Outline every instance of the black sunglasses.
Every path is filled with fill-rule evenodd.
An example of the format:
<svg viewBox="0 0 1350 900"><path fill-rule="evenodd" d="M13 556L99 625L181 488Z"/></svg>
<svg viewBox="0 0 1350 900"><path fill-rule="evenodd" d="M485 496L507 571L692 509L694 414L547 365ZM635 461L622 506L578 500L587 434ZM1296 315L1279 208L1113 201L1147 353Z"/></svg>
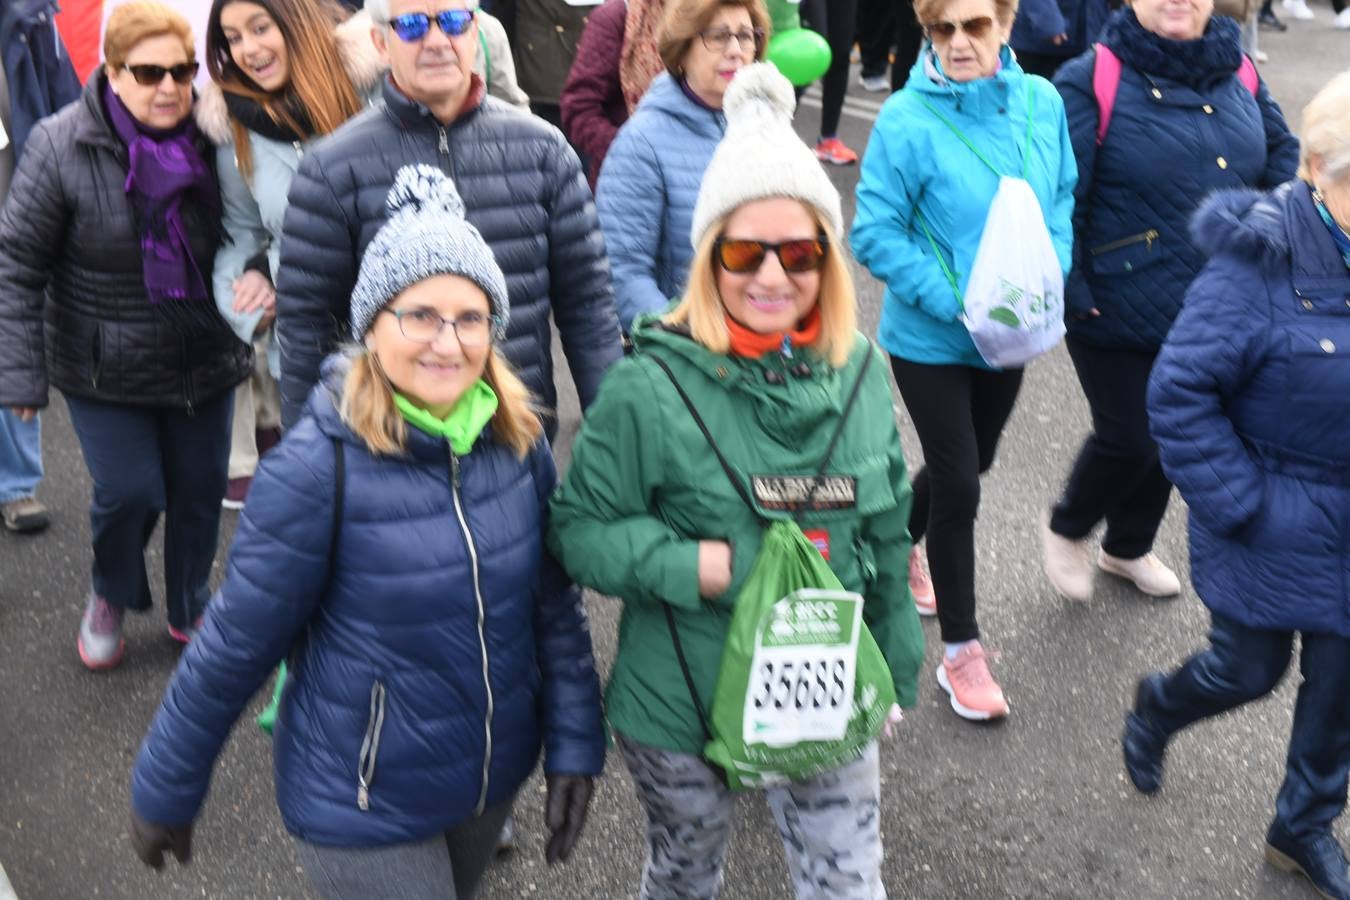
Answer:
<svg viewBox="0 0 1350 900"><path fill-rule="evenodd" d="M192 82L199 70L199 64L194 61L168 67L150 64L128 65L124 67L132 74L135 81L142 86L156 86L162 82L166 74L171 76L174 82L179 85L186 85Z"/></svg>
<svg viewBox="0 0 1350 900"><path fill-rule="evenodd" d="M983 16L957 22L941 21L931 23L925 26L931 40L936 43L944 43L950 41L958 31L962 31L973 39L978 40L984 38L993 27L994 21L992 17Z"/></svg>
<svg viewBox="0 0 1350 900"><path fill-rule="evenodd" d="M719 238L714 244L717 262L726 271L739 274L758 272L769 252L775 252L784 271L790 273L805 273L820 269L827 254L828 244L823 235L810 239L803 239L774 243L752 240Z"/></svg>
<svg viewBox="0 0 1350 900"><path fill-rule="evenodd" d="M443 10L433 15L421 12L404 14L391 19L390 24L397 36L405 42L414 42L422 40L429 32L433 19L447 36L459 36L467 32L474 20L475 11L466 9Z"/></svg>

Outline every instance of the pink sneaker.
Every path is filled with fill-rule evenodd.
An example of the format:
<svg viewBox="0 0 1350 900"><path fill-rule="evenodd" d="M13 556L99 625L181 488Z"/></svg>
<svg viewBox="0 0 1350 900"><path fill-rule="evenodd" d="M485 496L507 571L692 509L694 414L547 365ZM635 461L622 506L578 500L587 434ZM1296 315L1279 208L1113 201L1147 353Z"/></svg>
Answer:
<svg viewBox="0 0 1350 900"><path fill-rule="evenodd" d="M912 594L914 598L916 610L920 616L931 617L937 614L937 605L931 581L924 565L924 555L917 545L912 548L909 559L908 582Z"/></svg>
<svg viewBox="0 0 1350 900"><path fill-rule="evenodd" d="M968 720L983 721L1009 715L1009 707L1001 688L993 679L987 664L985 653L978 641L972 641L962 648L954 659L944 657L937 670L937 679L940 685L950 696L952 707L957 714Z"/></svg>
<svg viewBox="0 0 1350 900"><path fill-rule="evenodd" d="M178 643L185 645L191 642L200 630L202 623L202 617L199 616L189 628L185 630L179 629L171 624L167 626L170 637Z"/></svg>

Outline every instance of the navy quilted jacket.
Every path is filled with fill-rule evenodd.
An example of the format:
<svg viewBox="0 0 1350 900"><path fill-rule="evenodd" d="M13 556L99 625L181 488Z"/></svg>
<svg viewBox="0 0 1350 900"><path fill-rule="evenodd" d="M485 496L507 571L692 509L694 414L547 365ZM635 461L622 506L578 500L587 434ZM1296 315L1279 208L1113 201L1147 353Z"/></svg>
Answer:
<svg viewBox="0 0 1350 900"><path fill-rule="evenodd" d="M727 125L723 114L697 104L667 72L655 78L631 118L621 127L606 157L597 186L597 207L613 271L616 301L622 326L627 330L638 315L665 310L671 299L683 293L693 250L691 231L693 211L703 176Z"/></svg>
<svg viewBox="0 0 1350 900"><path fill-rule="evenodd" d="M1190 506L1191 576L1198 593L1210 608L1252 627L1350 635L1350 543L1350 417L1345 415L1345 398L1350 395L1350 274L1303 182L1291 182L1265 197L1250 191L1227 192L1212 199L1198 215L1193 230L1202 249L1215 254L1187 293L1186 304L1155 364L1149 390L1149 418L1165 471Z"/></svg>
<svg viewBox="0 0 1350 900"><path fill-rule="evenodd" d="M1063 65L1054 81L1063 98L1080 175L1076 189L1074 267L1066 286L1067 325L1071 334L1087 344L1156 353L1180 309L1187 287L1203 265L1205 257L1189 237L1188 224L1197 207L1213 190L1249 186L1269 189L1294 177L1299 147L1264 82L1254 98L1235 76L1241 62L1237 24L1223 16L1211 19L1203 39L1189 42L1166 40L1142 28L1128 7L1110 18L1100 39L1121 58L1123 69L1104 145L1097 147L1098 104L1092 85L1095 51L1091 50Z"/></svg>
<svg viewBox="0 0 1350 900"><path fill-rule="evenodd" d="M321 362L339 340L349 340L349 303L363 250L386 220L386 198L400 167L423 162L451 175L466 205L468 220L481 232L505 275L512 312L503 351L530 389L550 413L556 405L551 351L550 312L555 320L583 409L591 401L607 368L622 354L608 266L592 200L575 153L556 129L491 97L443 128L425 107L408 100L386 77L383 88L384 104L355 117L306 153L292 184L283 230L277 289L277 325L281 348L283 419L294 423L312 386L318 381ZM551 416L545 420L552 432L557 423Z"/></svg>
<svg viewBox="0 0 1350 900"><path fill-rule="evenodd" d="M196 817L207 791L211 768L233 724L278 663L303 634L274 734L274 770L278 802L287 830L306 841L332 846L376 846L421 840L465 820L477 810L512 796L534 767L543 741L546 772L598 775L605 755L599 688L581 596L545 549L543 535L556 474L548 446L541 441L524 461L484 433L469 454L455 458L444 441L410 427L406 457L374 457L338 417L330 393L340 391L342 365L334 359L309 401L305 416L260 466L233 544L224 584L209 608L202 630L183 655L136 762L132 796L136 812L153 823L187 823ZM330 559L335 496L334 437L344 444L345 491L336 556ZM368 795L358 794L358 771L367 774Z"/></svg>

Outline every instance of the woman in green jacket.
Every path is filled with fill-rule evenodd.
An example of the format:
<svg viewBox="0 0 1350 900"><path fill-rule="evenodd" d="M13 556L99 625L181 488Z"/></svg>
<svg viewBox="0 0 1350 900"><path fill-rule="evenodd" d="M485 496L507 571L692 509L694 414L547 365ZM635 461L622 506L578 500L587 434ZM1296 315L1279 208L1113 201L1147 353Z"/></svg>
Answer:
<svg viewBox="0 0 1350 900"><path fill-rule="evenodd" d="M769 521L796 517L846 589L864 596L863 618L888 664L899 707L914 704L923 638L907 584L909 490L884 369L875 349L855 329L855 294L841 243L840 197L791 126L792 88L770 65L743 68L726 94L728 129L708 168L695 209L692 236L696 249L685 296L671 312L635 321L632 354L610 371L584 423L567 477L554 499L550 543L574 580L624 600L617 657L607 691L607 715L647 813L649 851L640 897L716 897L731 824L732 795L701 756L708 737L703 711L710 709L731 616ZM799 898L882 898L877 744L873 739L856 758L811 778L767 789ZM804 501L826 456L830 460L810 508ZM671 610L690 678L677 656L666 609ZM706 426L706 438L674 385L676 381ZM727 461L728 472L708 445L711 437ZM886 733L900 720L898 705L887 718ZM855 385L860 388L847 416L843 413Z"/></svg>

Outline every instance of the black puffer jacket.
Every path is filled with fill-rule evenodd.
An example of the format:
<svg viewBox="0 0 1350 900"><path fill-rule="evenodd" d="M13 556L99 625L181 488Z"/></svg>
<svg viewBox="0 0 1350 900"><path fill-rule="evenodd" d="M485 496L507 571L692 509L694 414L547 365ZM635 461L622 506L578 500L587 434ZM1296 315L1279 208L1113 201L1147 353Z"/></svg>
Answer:
<svg viewBox="0 0 1350 900"><path fill-rule="evenodd" d="M250 372L252 349L237 339L209 300L200 302L202 323L189 333L169 321L151 304L144 283L140 239L131 202L124 190L129 154L106 117L101 97L107 79L101 71L92 76L80 99L37 125L31 133L0 219L0 407L46 407L49 384L75 396L129 405L189 408L235 388ZM218 215L186 200L182 212L195 260L209 284L219 231ZM202 142L204 159L213 160L210 146Z"/></svg>
<svg viewBox="0 0 1350 900"><path fill-rule="evenodd" d="M530 389L550 412L555 406L549 316L552 311L583 407L590 403L608 366L622 354L608 265L592 199L576 156L558 130L489 96L448 126L441 126L426 107L409 100L385 78L384 105L361 113L307 153L293 182L283 228L277 301L284 422L293 424L318 377L321 362L339 340L349 340L350 299L364 249L387 218L386 196L400 167L419 163L439 167L454 180L466 206L468 220L481 232L505 275L512 312L503 351ZM557 424L548 416L550 435Z"/></svg>

